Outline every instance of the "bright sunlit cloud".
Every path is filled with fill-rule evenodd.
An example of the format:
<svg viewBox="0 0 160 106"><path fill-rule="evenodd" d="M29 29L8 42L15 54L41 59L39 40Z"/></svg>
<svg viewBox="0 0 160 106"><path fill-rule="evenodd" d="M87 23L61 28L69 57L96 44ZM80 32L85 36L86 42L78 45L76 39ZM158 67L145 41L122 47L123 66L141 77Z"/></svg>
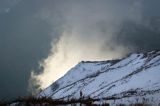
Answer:
<svg viewBox="0 0 160 106"><path fill-rule="evenodd" d="M63 5L65 9L58 7L59 10L64 20L62 24L62 29L57 29L62 32L58 42L54 43L53 41L52 46L51 53L49 54L47 58L42 61L41 60L40 66L44 69L42 74L32 76L35 78L40 81L41 88L45 88L62 76L70 69L75 66L78 62L87 60L85 61L107 60L112 59L119 58L125 55L129 50L130 49L126 46L118 44L114 39L116 38L121 27L123 20L130 20L135 22L139 22L141 20L140 11L137 10L137 8L134 12L133 9L138 5L132 4L123 6L122 4L116 5L118 4L111 3L112 6L105 4L94 1L91 6L88 2L86 4L73 2L71 4L66 2L66 4L64 3ZM131 17L129 16L134 13L135 17L133 16ZM52 22L55 22L52 20L51 18Z"/></svg>

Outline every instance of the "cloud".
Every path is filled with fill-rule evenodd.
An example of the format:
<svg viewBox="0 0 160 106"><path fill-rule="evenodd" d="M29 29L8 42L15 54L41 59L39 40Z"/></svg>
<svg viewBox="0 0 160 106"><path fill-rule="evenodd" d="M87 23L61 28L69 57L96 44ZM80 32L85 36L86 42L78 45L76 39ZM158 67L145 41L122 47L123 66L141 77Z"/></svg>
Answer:
<svg viewBox="0 0 160 106"><path fill-rule="evenodd" d="M0 3L0 13L3 12L9 13L7 12L11 11L9 10L18 4L21 0L1 0Z"/></svg>
<svg viewBox="0 0 160 106"><path fill-rule="evenodd" d="M59 13L53 13L54 15L59 14L63 17L61 21L62 21L60 29L57 30L61 32L58 42L52 44L52 48L50 53L47 58L41 61L40 65L43 69L42 74L32 76L37 79L39 84L40 84L42 89L45 88L62 76L71 68L79 62L85 60L106 60L110 59L119 58L125 55L132 49L128 46L124 46L123 44L116 42L115 38L117 37L122 27L122 23L127 20L134 22L140 22L142 18L141 13L142 9L141 2L136 1L134 2L127 2L123 3L111 1L106 1L106 0L99 2L95 0L91 1L80 1L72 1L61 2L57 3L57 7L55 9ZM52 20L51 16L49 20Z"/></svg>
<svg viewBox="0 0 160 106"><path fill-rule="evenodd" d="M51 31L53 31L48 23L40 18L35 16L42 7L43 7L39 0L33 0L35 1L29 0L22 0L22 1L12 7L8 13L0 13L0 66L0 99L7 99L16 98L19 96L23 96L29 94L27 90L28 85L28 81L30 77L30 71L32 68L36 68L37 65L38 67L38 61L39 61L47 56L50 48L50 43L47 43L52 41L50 35ZM5 3L13 4L15 3L11 3L17 0L4 0L0 1L0 7ZM8 7L6 8L10 8L10 6Z"/></svg>
<svg viewBox="0 0 160 106"><path fill-rule="evenodd" d="M44 88L68 71L68 70L80 61L85 60L105 60L114 58L118 58L124 55L128 52L134 52L138 50L142 50L144 51L156 49L160 49L160 41L159 43L160 35L160 23L159 19L160 15L159 11L160 9L160 1L144 0L99 0L28 0L0 0L0 53L0 93L0 98L6 98L6 99L19 96L23 96L28 94L27 90L33 91L33 93L37 92L38 88Z"/></svg>

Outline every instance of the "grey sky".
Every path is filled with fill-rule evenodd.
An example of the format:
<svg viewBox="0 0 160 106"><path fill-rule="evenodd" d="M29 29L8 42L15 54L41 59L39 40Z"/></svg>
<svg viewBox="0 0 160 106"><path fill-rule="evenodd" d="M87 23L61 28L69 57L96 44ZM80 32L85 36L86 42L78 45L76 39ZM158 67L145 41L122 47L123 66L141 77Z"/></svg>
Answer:
<svg viewBox="0 0 160 106"><path fill-rule="evenodd" d="M94 29L98 29L97 31L101 30L103 32L102 37L108 39L108 36L104 36L107 28L109 29L108 23L106 17L111 18L114 16L114 20L118 20L118 18L122 18L124 22L120 23L120 28L116 29L116 35L111 36L112 42L105 42L110 49L106 49L104 45L103 46L102 52L104 49L108 50L112 50L116 49L117 45L121 45L130 50L134 51L141 50L143 51L155 49L160 49L160 14L159 9L160 1L146 0L135 0L137 3L127 0L116 1L116 0L109 1L105 0L87 0L89 1L83 0L1 0L0 3L0 86L0 98L11 98L19 96L23 96L28 94L28 81L30 77L32 70L36 70L37 73L44 69L38 69L40 61L47 57L50 53L52 47L56 45L55 41L56 43L61 36L61 32L67 27L72 27L76 25L76 28L82 28L83 23L91 25L98 25L92 28ZM83 30L85 34L77 36L85 42L81 42L86 44L85 39L89 40L91 35L86 36L86 35L86 33L93 34L84 30ZM133 14L126 13L125 9L131 7L129 6L133 6ZM102 15L106 11L111 11L110 14L106 14ZM99 18L91 18L90 13L95 17L97 16ZM88 18L82 19L84 16L88 16ZM91 13L93 12L97 13L94 15ZM135 3L135 7L131 4ZM70 18L74 16L77 18ZM81 18L76 17L77 15ZM83 38L85 35L86 39ZM132 20L136 19L136 21ZM96 20L96 24L94 23ZM94 37L92 34L92 38ZM101 37L100 35L97 37ZM87 22L80 22L85 21Z"/></svg>
<svg viewBox="0 0 160 106"><path fill-rule="evenodd" d="M51 33L51 26L45 21L40 18L35 17L34 15L39 11L40 7L38 7L42 5L40 2L34 1L25 0L20 2L13 7L8 13L2 12L4 13L0 13L0 66L0 97L3 98L10 98L27 94L28 82L29 76L30 78L30 73L31 69L37 67L38 65L38 61L39 61L44 58L48 54L50 46L51 38L50 31ZM13 1L12 0L8 1L9 3Z"/></svg>

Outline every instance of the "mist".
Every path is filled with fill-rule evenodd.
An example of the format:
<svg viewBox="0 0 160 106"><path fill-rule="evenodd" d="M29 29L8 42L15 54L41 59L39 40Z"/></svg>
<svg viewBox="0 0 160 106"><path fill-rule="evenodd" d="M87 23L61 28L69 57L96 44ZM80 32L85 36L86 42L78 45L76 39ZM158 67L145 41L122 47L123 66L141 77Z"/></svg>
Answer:
<svg viewBox="0 0 160 106"><path fill-rule="evenodd" d="M43 0L1 0L0 3L0 71L0 99L17 98L15 97L29 95L32 93L38 93L40 89L44 89L61 77L77 64L81 61L97 61L115 59L124 57L126 54L141 51L149 51L157 49L160 49L160 11L160 1L142 0L119 0L121 1L113 0Z"/></svg>
<svg viewBox="0 0 160 106"><path fill-rule="evenodd" d="M122 44L118 44L115 39L118 35L118 34L121 29L122 23L126 20L136 23L140 23L142 20L142 4L138 1L121 3L116 1L103 1L99 2L95 0L91 1L68 1L61 3L57 3L57 10L59 10L59 13L53 13L56 14L61 14L62 18L63 24L61 24L61 29L57 30L61 32L61 34L57 42L52 41L52 48L47 58L40 62L40 67L43 67L43 72L38 75L32 74L32 78L37 80L41 88L43 89L47 87L52 83L64 75L67 71L73 67L81 61L97 61L114 59L123 57L132 50L133 50L133 46L125 46Z"/></svg>

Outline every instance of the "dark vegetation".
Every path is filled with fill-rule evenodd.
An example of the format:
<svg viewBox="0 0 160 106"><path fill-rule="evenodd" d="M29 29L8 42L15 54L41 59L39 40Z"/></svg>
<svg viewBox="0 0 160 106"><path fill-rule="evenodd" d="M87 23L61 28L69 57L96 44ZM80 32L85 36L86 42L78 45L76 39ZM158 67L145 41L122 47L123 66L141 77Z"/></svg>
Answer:
<svg viewBox="0 0 160 106"><path fill-rule="evenodd" d="M51 88L53 92L57 90L59 88L59 84L56 82L54 82L51 86Z"/></svg>
<svg viewBox="0 0 160 106"><path fill-rule="evenodd" d="M62 106L66 105L70 105L68 104L73 105L80 104L84 106L84 105L89 106L99 106L94 104L93 103L93 102L99 100L97 99L93 99L89 97L85 99L84 98L76 99L72 98L72 99L65 100L59 99L55 99L55 100L49 97L43 97L37 98L30 96L31 97L27 97L19 98L13 101L9 102L0 102L0 106L7 106L14 103L17 103L16 106L57 106L57 105L59 106L64 105ZM109 106L109 104L107 103L103 103L102 106Z"/></svg>
<svg viewBox="0 0 160 106"><path fill-rule="evenodd" d="M42 97L38 98L31 96L27 96L29 97L23 97L22 99L22 97L12 101L8 102L4 102L0 101L0 106L9 106L10 104L17 103L13 106L63 106L67 105L76 106L78 103L79 105L77 106L112 106L108 103L106 102L109 100L115 100L119 98L106 98L106 100L102 102L101 103L101 99L94 99L89 97L85 98L84 97L77 99L73 99L75 98L65 100L61 99L53 99L49 97ZM151 106L144 103L138 103L136 104L131 104L128 106ZM122 104L118 104L115 106L126 106L128 105ZM96 101L100 103L102 104L94 104Z"/></svg>

